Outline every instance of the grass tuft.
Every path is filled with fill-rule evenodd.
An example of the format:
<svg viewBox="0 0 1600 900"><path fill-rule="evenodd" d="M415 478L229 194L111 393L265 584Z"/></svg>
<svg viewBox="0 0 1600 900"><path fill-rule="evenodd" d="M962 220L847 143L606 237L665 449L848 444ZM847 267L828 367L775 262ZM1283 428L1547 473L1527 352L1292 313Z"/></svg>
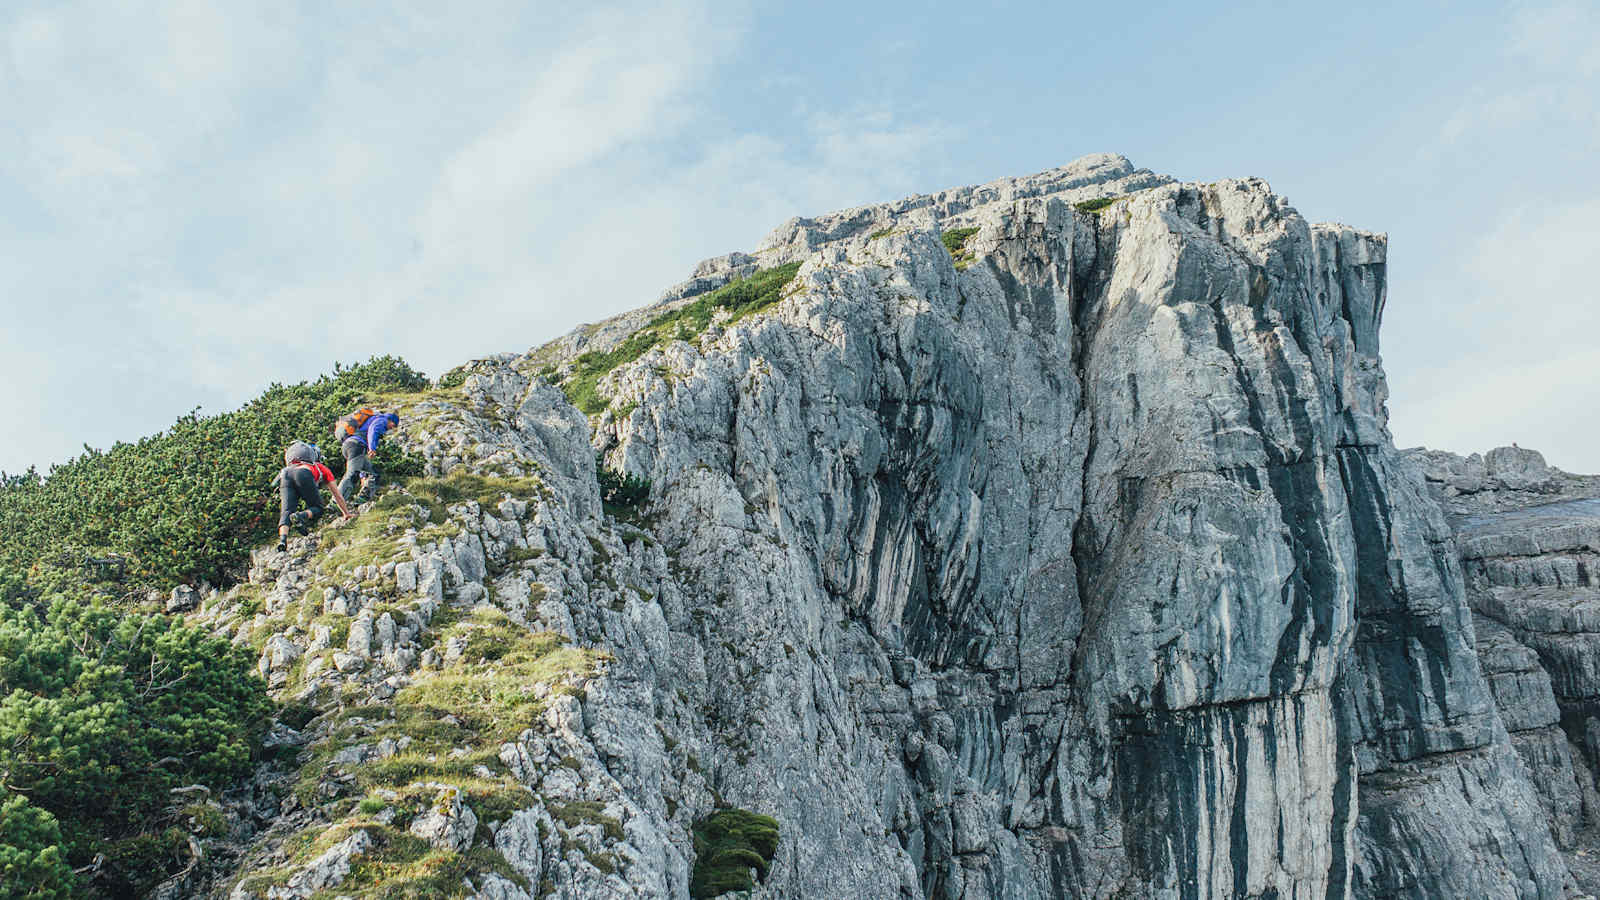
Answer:
<svg viewBox="0 0 1600 900"><path fill-rule="evenodd" d="M607 408L610 401L599 394L598 384L605 376L620 366L633 362L655 347L673 340L692 341L705 331L717 310L729 310L733 322L766 308L781 299L782 291L793 280L800 266L798 262L757 272L749 277L734 281L683 306L659 316L607 352L594 351L577 356L572 372L561 385L571 402L588 415L597 415Z"/></svg>

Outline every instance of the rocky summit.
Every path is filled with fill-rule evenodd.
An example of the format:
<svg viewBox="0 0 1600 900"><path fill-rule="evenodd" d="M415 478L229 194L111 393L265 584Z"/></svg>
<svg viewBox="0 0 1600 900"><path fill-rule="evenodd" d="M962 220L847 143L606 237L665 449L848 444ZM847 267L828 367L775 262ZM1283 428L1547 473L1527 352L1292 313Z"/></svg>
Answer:
<svg viewBox="0 0 1600 900"><path fill-rule="evenodd" d="M282 706L255 777L217 799L223 820L157 897L301 898L342 896L944 898L1563 898L1600 887L1600 547L1600 480L1565 475L1515 447L1467 458L1394 448L1387 427L1378 329L1385 301L1385 237L1342 225L1311 224L1257 178L1185 185L1104 154L1039 174L787 222L751 251L708 260L657 302L526 352L474 361L401 403L403 444L428 472L386 492L356 520L255 552L247 580L229 590L173 599L191 621L260 651L259 671Z"/></svg>

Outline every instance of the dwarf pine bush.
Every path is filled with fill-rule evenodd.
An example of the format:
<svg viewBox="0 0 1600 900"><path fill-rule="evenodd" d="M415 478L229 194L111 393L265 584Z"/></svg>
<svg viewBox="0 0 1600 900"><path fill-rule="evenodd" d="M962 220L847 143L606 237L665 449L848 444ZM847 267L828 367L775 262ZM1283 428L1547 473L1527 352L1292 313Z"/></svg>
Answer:
<svg viewBox="0 0 1600 900"><path fill-rule="evenodd" d="M296 386L275 384L241 409L212 416L186 415L162 433L100 451L86 447L84 454L41 475L33 469L19 475L0 474L0 563L22 571L75 570L91 559L113 555L125 558L124 576L144 585L166 587L179 582L220 581L275 531L278 498L270 483L282 464L283 447L296 438L329 446L334 421L374 394L426 388L428 381L400 359L385 355ZM390 444L384 444L375 463L388 475L420 474L414 461L401 458ZM325 455L338 474L343 460L331 445Z"/></svg>
<svg viewBox="0 0 1600 900"><path fill-rule="evenodd" d="M82 592L42 592L0 572L0 787L0 853L7 879L13 862L41 884L72 885L70 866L81 866L105 854L95 878L95 891L113 896L140 894L162 878L184 844L170 790L199 783L218 789L249 772L253 753L272 706L249 651L165 615L128 614ZM3 896L58 896L47 891Z"/></svg>
<svg viewBox="0 0 1600 900"><path fill-rule="evenodd" d="M764 881L777 848L780 826L775 819L742 809L731 808L718 811L695 823L692 829L696 858L690 885L691 896L697 900L707 900L726 893L753 890L756 885L750 874Z"/></svg>

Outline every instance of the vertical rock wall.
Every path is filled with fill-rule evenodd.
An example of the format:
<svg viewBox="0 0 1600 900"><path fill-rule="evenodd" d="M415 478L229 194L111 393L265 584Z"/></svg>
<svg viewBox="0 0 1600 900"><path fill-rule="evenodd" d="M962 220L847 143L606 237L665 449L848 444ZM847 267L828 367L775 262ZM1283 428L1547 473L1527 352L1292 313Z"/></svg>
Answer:
<svg viewBox="0 0 1600 900"><path fill-rule="evenodd" d="M746 602L820 609L814 640L832 644L834 623L866 659L819 653L820 668L848 671L839 705L897 708L843 751L875 759L868 785L859 771L815 772L825 790L882 797L881 821L910 857L925 896L1411 896L1560 897L1566 872L1482 677L1450 529L1386 437L1377 329L1384 298L1384 240L1349 228L1307 225L1260 181L1150 187L1093 214L1048 197L995 202L941 219L913 210L885 237L865 234L883 222L856 210L854 235L835 221L791 227L767 246L776 259L807 252L798 292L773 313L696 345L674 344L615 377L615 396L638 407L608 427L614 457L656 480L667 507L711 489L729 493L810 577L801 598L755 588ZM709 524L679 517L660 537L679 554L710 545ZM956 270L934 231L969 224L976 264ZM788 873L819 891L831 873L797 857ZM797 730L756 709L778 735Z"/></svg>
<svg viewBox="0 0 1600 900"><path fill-rule="evenodd" d="M1478 653L1512 743L1531 774L1544 816L1583 894L1600 892L1600 795L1595 788L1600 774L1600 561L1600 478L1576 476L1548 467L1538 453L1512 446L1465 458L1438 452L1412 451L1456 533L1469 601L1475 613Z"/></svg>

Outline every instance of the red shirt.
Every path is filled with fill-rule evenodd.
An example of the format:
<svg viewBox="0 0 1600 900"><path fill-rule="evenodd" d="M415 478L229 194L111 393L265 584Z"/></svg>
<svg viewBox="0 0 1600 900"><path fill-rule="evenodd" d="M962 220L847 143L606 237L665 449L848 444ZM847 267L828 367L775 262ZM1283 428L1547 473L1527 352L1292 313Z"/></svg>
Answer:
<svg viewBox="0 0 1600 900"><path fill-rule="evenodd" d="M324 464L319 462L315 463L309 463L302 461L297 461L293 465L309 468L312 472L315 482L320 484L323 483L332 484L335 480L332 471Z"/></svg>

